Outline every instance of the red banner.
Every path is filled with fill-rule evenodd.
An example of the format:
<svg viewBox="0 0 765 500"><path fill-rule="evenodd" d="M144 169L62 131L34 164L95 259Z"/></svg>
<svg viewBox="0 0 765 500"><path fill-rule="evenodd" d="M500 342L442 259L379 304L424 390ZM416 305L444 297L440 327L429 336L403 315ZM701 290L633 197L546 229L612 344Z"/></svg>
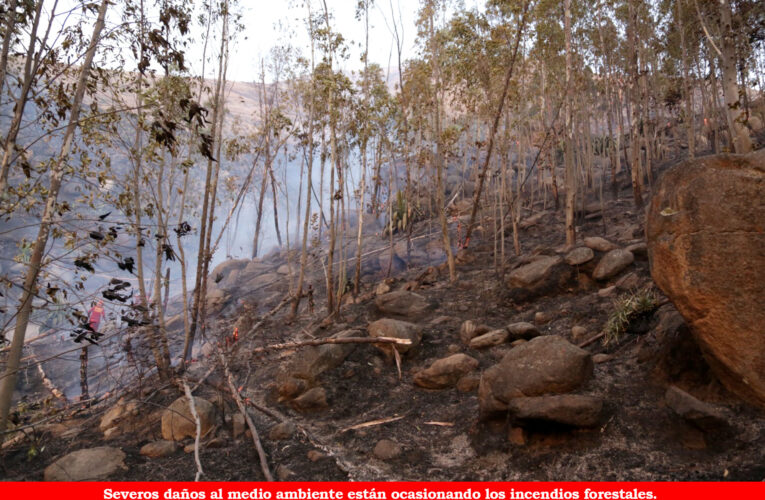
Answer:
<svg viewBox="0 0 765 500"><path fill-rule="evenodd" d="M229 482L192 483L158 482L24 483L0 482L0 497L9 499L20 498L61 500L71 498L82 500L96 499L103 500L647 500L692 499L696 500L765 499L765 483L650 483L646 482L624 483L568 482L555 483L447 482L418 483L414 482L375 482L357 483L323 482L310 483L304 482L285 483Z"/></svg>

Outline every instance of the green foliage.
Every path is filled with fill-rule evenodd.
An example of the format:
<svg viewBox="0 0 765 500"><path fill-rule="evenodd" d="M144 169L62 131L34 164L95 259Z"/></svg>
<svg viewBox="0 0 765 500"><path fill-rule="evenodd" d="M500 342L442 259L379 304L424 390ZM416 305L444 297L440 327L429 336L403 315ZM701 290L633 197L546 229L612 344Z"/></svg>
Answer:
<svg viewBox="0 0 765 500"><path fill-rule="evenodd" d="M655 292L649 288L644 288L634 292L625 294L616 299L614 303L614 309L608 319L604 328L604 332L603 345L605 346L618 341L628 330L631 324L638 318L654 311L658 306L658 298Z"/></svg>

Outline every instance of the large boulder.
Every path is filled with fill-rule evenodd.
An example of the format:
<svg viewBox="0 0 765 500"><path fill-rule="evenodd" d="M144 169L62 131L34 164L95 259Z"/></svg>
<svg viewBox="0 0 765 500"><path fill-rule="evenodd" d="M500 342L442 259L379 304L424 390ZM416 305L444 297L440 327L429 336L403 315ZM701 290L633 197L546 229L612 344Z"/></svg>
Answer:
<svg viewBox="0 0 765 500"><path fill-rule="evenodd" d="M161 423L162 436L164 440L180 441L187 437L196 437L196 422L191 412L188 397L182 396L174 401L163 413ZM198 397L194 397L194 403L196 412L200 420L202 437L206 434L213 428L215 421L215 410L213 404L205 399Z"/></svg>
<svg viewBox="0 0 765 500"><path fill-rule="evenodd" d="M121 469L127 470L124 460L126 456L124 452L114 447L103 446L94 448L77 450L66 455L55 461L44 470L44 481L91 481L104 480Z"/></svg>
<svg viewBox="0 0 765 500"><path fill-rule="evenodd" d="M594 365L590 353L576 346L559 336L548 335L537 337L510 350L499 363L486 370L482 375L479 387L479 403L482 413L489 414L507 410L509 402L514 398L539 396L547 394L564 393L572 391L580 387L592 377Z"/></svg>
<svg viewBox="0 0 765 500"><path fill-rule="evenodd" d="M651 274L655 282L670 299L688 323L707 361L726 387L746 400L765 408L765 308L762 303L765 292L765 149L749 155L721 155L685 162L667 171L658 183L648 211L646 229Z"/></svg>
<svg viewBox="0 0 765 500"><path fill-rule="evenodd" d="M404 317L410 317L419 318L429 310L431 306L427 299L419 294L403 290L390 292L379 296L375 299L375 305L380 312Z"/></svg>

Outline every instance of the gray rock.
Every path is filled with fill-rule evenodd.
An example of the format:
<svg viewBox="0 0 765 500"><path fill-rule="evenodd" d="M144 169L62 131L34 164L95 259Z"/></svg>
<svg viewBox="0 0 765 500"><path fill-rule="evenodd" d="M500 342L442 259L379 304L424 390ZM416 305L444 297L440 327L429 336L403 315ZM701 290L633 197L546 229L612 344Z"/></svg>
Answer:
<svg viewBox="0 0 765 500"><path fill-rule="evenodd" d="M481 349L496 346L507 342L509 335L508 331L505 329L497 329L473 338L469 344L470 348L475 349Z"/></svg>
<svg viewBox="0 0 765 500"><path fill-rule="evenodd" d="M703 430L710 431L726 427L728 424L728 417L727 412L723 409L699 400L688 393L673 385L666 390L665 399L668 407L685 420L694 424Z"/></svg>
<svg viewBox="0 0 765 500"><path fill-rule="evenodd" d="M592 249L588 247L578 247L568 252L564 259L567 264L572 265L580 265L588 262L594 258L594 253Z"/></svg>
<svg viewBox="0 0 765 500"><path fill-rule="evenodd" d="M513 398L539 396L552 393L563 393L572 391L580 387L593 376L593 364L590 353L575 346L561 337L549 335L537 337L510 350L499 363L489 368L483 373L479 387L479 405L484 414L506 410L509 403Z"/></svg>
<svg viewBox="0 0 765 500"><path fill-rule="evenodd" d="M422 337L422 333L419 326L408 322L388 318L384 318L368 324L368 332L370 337L389 337L409 340L412 343L408 345L402 344L397 344L396 349L401 354L405 353L419 345ZM375 344L376 347L388 356L393 356L393 348L391 344Z"/></svg>
<svg viewBox="0 0 765 500"><path fill-rule="evenodd" d="M584 245L592 250L596 250L602 252L608 252L613 250L617 248L617 245L601 237L594 236L596 237L585 237L583 240Z"/></svg>
<svg viewBox="0 0 765 500"><path fill-rule="evenodd" d="M458 353L438 360L433 363L427 368L417 373L414 378L414 383L419 386L430 389L440 389L455 386L462 377L476 369L480 363L474 358L463 353Z"/></svg>
<svg viewBox="0 0 765 500"><path fill-rule="evenodd" d="M231 272L240 270L245 268L251 261L248 259L230 259L222 262L215 267L210 274L213 279L224 278L230 274Z"/></svg>
<svg viewBox="0 0 765 500"><path fill-rule="evenodd" d="M597 280L603 280L614 276L634 262L634 255L629 251L621 249L616 249L608 252L601 258L593 272L593 278Z"/></svg>
<svg viewBox="0 0 765 500"><path fill-rule="evenodd" d="M559 256L543 256L535 261L517 268L510 273L508 279L508 285L515 287L529 287L537 284L549 275L554 267L563 261Z"/></svg>
<svg viewBox="0 0 765 500"><path fill-rule="evenodd" d="M474 322L470 320L466 320L461 324L459 336L463 344L469 344L472 339L487 332L491 331L491 328L486 325L479 325Z"/></svg>
<svg viewBox="0 0 765 500"><path fill-rule="evenodd" d="M293 361L286 370L289 376L304 379L310 381L314 381L323 373L341 365L347 357L355 348L356 344L325 344L318 346L311 346L303 349L300 356ZM356 337L360 336L360 332L356 330L345 330L331 336L330 338L339 338Z"/></svg>
<svg viewBox="0 0 765 500"><path fill-rule="evenodd" d="M106 479L120 469L127 470L124 460L126 456L124 452L116 448L104 446L94 448L77 450L62 457L44 469L44 481L93 481Z"/></svg>
<svg viewBox="0 0 765 500"><path fill-rule="evenodd" d="M603 405L603 401L599 398L591 396L566 394L564 395L551 395L535 397L524 397L512 399L508 405L508 412L518 420L540 420L578 427L591 427L598 424Z"/></svg>
<svg viewBox="0 0 765 500"><path fill-rule="evenodd" d="M510 340L524 339L528 340L535 337L539 336L540 334L539 330L532 324L527 322L518 322L507 325L506 328L510 336Z"/></svg>
<svg viewBox="0 0 765 500"><path fill-rule="evenodd" d="M377 309L384 314L389 314L407 317L414 317L418 318L427 312L430 308L430 304L423 296L409 291L400 290L387 293L376 297L375 302Z"/></svg>

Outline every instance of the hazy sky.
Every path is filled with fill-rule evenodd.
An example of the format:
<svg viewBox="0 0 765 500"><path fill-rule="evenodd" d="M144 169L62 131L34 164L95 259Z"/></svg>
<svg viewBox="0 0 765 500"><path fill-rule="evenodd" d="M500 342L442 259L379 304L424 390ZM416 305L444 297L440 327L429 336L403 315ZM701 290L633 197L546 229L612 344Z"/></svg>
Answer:
<svg viewBox="0 0 765 500"><path fill-rule="evenodd" d="M267 54L270 48L286 41L299 48L305 55L309 55L309 43L305 21L307 10L302 1L270 0L246 0L242 3L243 23L246 30L238 36L236 47L232 51L228 79L238 81L250 81L258 78L259 59ZM355 19L356 0L327 0L327 6L334 17L333 28L342 33L348 45L350 56L341 66L347 71L362 68L360 60L364 42L364 21ZM385 71L389 65L396 66L396 54L392 33L390 0L377 0L370 10L369 59L381 65ZM403 28L404 58L415 56L414 42L416 35L415 20L419 2L410 0L392 0L394 12ZM322 8L322 2L314 0L312 9Z"/></svg>

